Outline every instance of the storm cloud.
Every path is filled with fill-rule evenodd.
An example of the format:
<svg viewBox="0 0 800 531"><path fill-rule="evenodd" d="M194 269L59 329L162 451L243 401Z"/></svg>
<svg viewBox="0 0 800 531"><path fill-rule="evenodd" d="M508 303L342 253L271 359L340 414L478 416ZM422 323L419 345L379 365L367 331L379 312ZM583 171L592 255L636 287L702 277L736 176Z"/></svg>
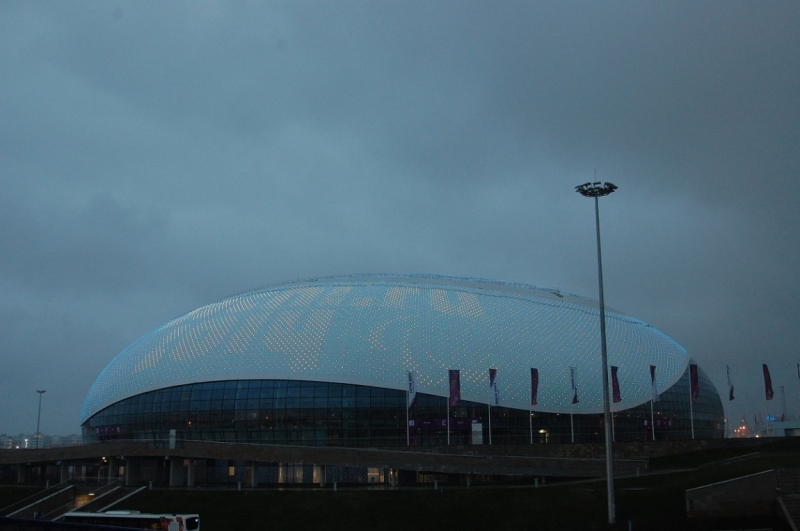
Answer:
<svg viewBox="0 0 800 531"><path fill-rule="evenodd" d="M298 278L367 272L432 273L502 279L597 297L593 204L574 192L574 186L595 179L617 183L619 191L601 201L606 304L657 327L685 347L725 394L727 364L737 389L737 400L724 404L731 423L757 412L782 413L780 386L785 386L788 414L797 414L799 401L800 249L800 173L800 5L796 2L362 2L7 2L0 3L0 360L0 433L34 432L38 389L43 389L42 432L56 434L77 432L82 399L103 367L130 342L169 319L233 293ZM759 364L772 368L777 400L765 403Z"/></svg>

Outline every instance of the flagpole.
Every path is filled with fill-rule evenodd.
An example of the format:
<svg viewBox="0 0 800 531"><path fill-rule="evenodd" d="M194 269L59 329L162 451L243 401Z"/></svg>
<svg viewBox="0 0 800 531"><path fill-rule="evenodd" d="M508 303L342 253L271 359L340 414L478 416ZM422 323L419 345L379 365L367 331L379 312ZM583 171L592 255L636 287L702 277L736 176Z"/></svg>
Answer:
<svg viewBox="0 0 800 531"><path fill-rule="evenodd" d="M409 419L409 406L410 394L408 389L406 393L407 395L406 417L407 444L407 446L410 446L410 440Z"/></svg>
<svg viewBox="0 0 800 531"><path fill-rule="evenodd" d="M570 404L570 414L571 434L571 442L574 443L574 433L573 412L573 406L574 405Z"/></svg>
<svg viewBox="0 0 800 531"><path fill-rule="evenodd" d="M532 419L532 406L529 406L529 419L530 439L530 443L532 446L533 442Z"/></svg>
<svg viewBox="0 0 800 531"><path fill-rule="evenodd" d="M447 444L449 447L450 443L450 427L449 422L450 418L449 411L449 403L450 399L448 393L447 402Z"/></svg>
<svg viewBox="0 0 800 531"><path fill-rule="evenodd" d="M786 405L785 388L782 384L781 386L782 400L782 420L787 420L785 419L786 415Z"/></svg>
<svg viewBox="0 0 800 531"><path fill-rule="evenodd" d="M614 419L613 410L611 413L611 417L612 435L612 442L616 442L615 437L615 423Z"/></svg>
<svg viewBox="0 0 800 531"><path fill-rule="evenodd" d="M653 409L654 401L652 397L651 398L651 426L652 440L655 441L654 420L654 416Z"/></svg>
<svg viewBox="0 0 800 531"><path fill-rule="evenodd" d="M491 418L491 405L490 400L488 404L487 402L488 410L488 427L489 441L489 445L493 444L492 443L492 439Z"/></svg>
<svg viewBox="0 0 800 531"><path fill-rule="evenodd" d="M693 404L692 385L691 366L690 368L690 374L689 397L690 413L691 435L692 440L695 438L693 420Z"/></svg>

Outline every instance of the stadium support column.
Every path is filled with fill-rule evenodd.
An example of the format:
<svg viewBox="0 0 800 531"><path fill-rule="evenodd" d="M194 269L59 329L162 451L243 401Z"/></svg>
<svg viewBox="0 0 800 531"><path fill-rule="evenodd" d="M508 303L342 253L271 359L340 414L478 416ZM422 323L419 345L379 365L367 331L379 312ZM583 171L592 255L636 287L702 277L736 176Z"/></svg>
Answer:
<svg viewBox="0 0 800 531"><path fill-rule="evenodd" d="M118 475L118 469L117 460L113 457L108 457L108 463L107 482L110 483L117 479Z"/></svg>
<svg viewBox="0 0 800 531"><path fill-rule="evenodd" d="M134 486L139 484L141 471L141 458L135 458L127 457L125 467L125 486Z"/></svg>
<svg viewBox="0 0 800 531"><path fill-rule="evenodd" d="M193 459L188 459L187 478L187 487L194 487L195 485L196 470L197 466L197 461Z"/></svg>
<svg viewBox="0 0 800 531"><path fill-rule="evenodd" d="M30 468L30 464L19 464L17 472L17 483L22 484L26 483L29 474Z"/></svg>
<svg viewBox="0 0 800 531"><path fill-rule="evenodd" d="M252 461L250 467L250 488L256 488L258 483L258 461Z"/></svg>
<svg viewBox="0 0 800 531"><path fill-rule="evenodd" d="M601 247L599 211L599 203L598 198L613 193L618 187L608 182L601 184L599 181L576 186L576 191L586 197L594 197L595 209L597 253L598 262L599 300L600 331L601 347L604 421L607 486L608 521L610 525L615 523L615 509L612 446L609 386L605 321Z"/></svg>
<svg viewBox="0 0 800 531"><path fill-rule="evenodd" d="M184 461L181 457L172 456L169 462L169 487L178 486L184 486Z"/></svg>
<svg viewBox="0 0 800 531"><path fill-rule="evenodd" d="M64 482L70 479L69 474L69 468L70 466L68 461L61 461L60 468L60 482Z"/></svg>

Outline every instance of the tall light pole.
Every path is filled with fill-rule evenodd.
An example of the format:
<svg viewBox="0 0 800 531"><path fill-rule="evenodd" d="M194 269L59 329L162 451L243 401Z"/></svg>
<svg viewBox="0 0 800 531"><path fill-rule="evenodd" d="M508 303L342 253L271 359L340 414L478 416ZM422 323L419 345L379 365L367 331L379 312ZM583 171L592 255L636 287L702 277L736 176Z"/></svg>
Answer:
<svg viewBox="0 0 800 531"><path fill-rule="evenodd" d="M600 322L602 369L603 398L606 464L608 504L608 524L615 524L615 509L612 446L611 421L608 378L607 352L605 320L601 248L599 212L599 203L598 198L613 193L618 187L608 182L602 184L597 181L576 186L576 191L586 197L594 197L595 206L599 288L599 306Z"/></svg>
<svg viewBox="0 0 800 531"><path fill-rule="evenodd" d="M41 435L39 430L40 426L41 406L42 396L47 390L38 390L36 391L39 395L39 402L37 419L36 442L36 449L40 448L39 447L39 442Z"/></svg>

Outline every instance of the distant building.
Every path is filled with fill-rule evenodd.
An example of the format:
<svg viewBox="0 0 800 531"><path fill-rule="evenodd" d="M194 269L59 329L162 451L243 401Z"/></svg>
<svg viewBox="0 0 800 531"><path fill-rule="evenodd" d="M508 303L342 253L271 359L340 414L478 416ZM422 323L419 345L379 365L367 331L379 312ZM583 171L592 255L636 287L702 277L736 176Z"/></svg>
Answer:
<svg viewBox="0 0 800 531"><path fill-rule="evenodd" d="M444 445L449 443L462 445L489 442L490 409L489 368L497 370L497 403L491 406L491 438L494 444L591 442L603 440L602 394L598 308L594 300L558 291L492 280L418 275L358 275L291 282L237 295L192 311L142 336L113 359L97 378L85 398L81 419L84 439L122 438L167 440L172 429L178 439L326 446L367 446ZM659 439L682 439L691 437L691 414L696 438L722 438L725 418L719 394L701 368L698 372L699 393L690 413L689 356L683 348L661 332L639 320L607 308L608 364L617 367L621 402L612 405L616 441ZM460 370L460 401L448 408L449 370ZM661 399L654 404L655 431L651 425L651 365L655 367L656 387ZM414 372L417 401L407 410L408 372ZM531 405L531 368L537 368L536 405Z"/></svg>

